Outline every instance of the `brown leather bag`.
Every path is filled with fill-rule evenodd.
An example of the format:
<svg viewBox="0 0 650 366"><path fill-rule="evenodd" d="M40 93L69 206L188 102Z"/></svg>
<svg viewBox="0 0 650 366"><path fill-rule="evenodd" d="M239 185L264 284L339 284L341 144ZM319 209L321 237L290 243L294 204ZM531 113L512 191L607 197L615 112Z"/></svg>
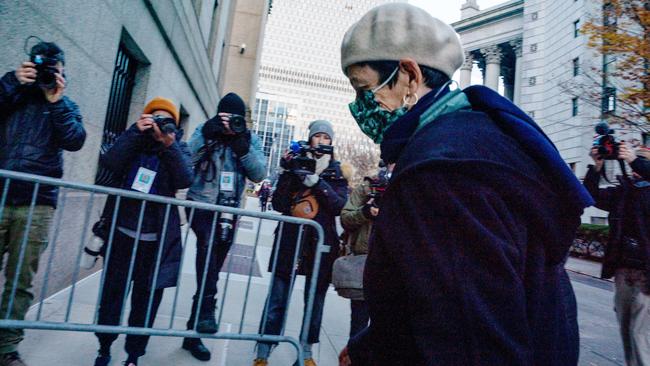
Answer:
<svg viewBox="0 0 650 366"><path fill-rule="evenodd" d="M291 215L295 217L303 218L307 219L311 219L315 218L319 210L319 206L317 201L314 195L312 194L311 189L305 189L307 190L300 191L294 194L291 207Z"/></svg>

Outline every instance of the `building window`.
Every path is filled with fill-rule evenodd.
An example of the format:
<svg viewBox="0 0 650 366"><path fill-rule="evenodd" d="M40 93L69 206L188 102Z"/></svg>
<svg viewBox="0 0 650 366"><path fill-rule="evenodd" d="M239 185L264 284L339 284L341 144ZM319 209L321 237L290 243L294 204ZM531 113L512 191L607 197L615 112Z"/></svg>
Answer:
<svg viewBox="0 0 650 366"><path fill-rule="evenodd" d="M577 38L579 36L580 30L579 24L580 20L579 19L573 22L574 30L574 38Z"/></svg>
<svg viewBox="0 0 650 366"><path fill-rule="evenodd" d="M577 116L579 112L578 103L578 98L576 97L572 99L572 116Z"/></svg>
<svg viewBox="0 0 650 366"><path fill-rule="evenodd" d="M137 61L128 52L124 44L120 44L117 55L112 80L102 139L100 149L102 153L106 152L114 143L121 134L126 128L131 97L134 85L136 72L138 67ZM108 185L115 178L111 172L99 165L95 179L95 183L101 185Z"/></svg>
<svg viewBox="0 0 650 366"><path fill-rule="evenodd" d="M611 113L615 111L616 107L616 89L612 87L607 87L603 89L602 109L602 113Z"/></svg>
<svg viewBox="0 0 650 366"><path fill-rule="evenodd" d="M607 218L605 217L591 217L590 222L591 220L591 224L600 225L607 225Z"/></svg>
<svg viewBox="0 0 650 366"><path fill-rule="evenodd" d="M535 86L536 84L536 76L535 78L534 76L529 78L529 86Z"/></svg>
<svg viewBox="0 0 650 366"><path fill-rule="evenodd" d="M532 21L536 21L538 18L538 12L533 12L532 14L531 12L531 17Z"/></svg>
<svg viewBox="0 0 650 366"><path fill-rule="evenodd" d="M530 52L533 53L537 52L538 47L537 43L534 43L530 45Z"/></svg>
<svg viewBox="0 0 650 366"><path fill-rule="evenodd" d="M575 57L572 62L573 66L573 76L578 76L580 72L580 70L579 57Z"/></svg>
<svg viewBox="0 0 650 366"><path fill-rule="evenodd" d="M615 26L617 23L617 19L613 5L610 3L608 3L603 6L603 24L606 26Z"/></svg>

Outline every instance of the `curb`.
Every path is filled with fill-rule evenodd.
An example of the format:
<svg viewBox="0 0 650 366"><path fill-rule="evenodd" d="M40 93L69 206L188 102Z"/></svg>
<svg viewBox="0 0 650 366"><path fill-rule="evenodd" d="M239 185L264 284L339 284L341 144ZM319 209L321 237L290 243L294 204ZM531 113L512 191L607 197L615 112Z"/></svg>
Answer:
<svg viewBox="0 0 650 366"><path fill-rule="evenodd" d="M615 282L611 279L603 279L598 276L596 276L592 274L582 272L568 268L565 268L567 271L582 275L590 277L594 279L595 279L612 283L614 283Z"/></svg>

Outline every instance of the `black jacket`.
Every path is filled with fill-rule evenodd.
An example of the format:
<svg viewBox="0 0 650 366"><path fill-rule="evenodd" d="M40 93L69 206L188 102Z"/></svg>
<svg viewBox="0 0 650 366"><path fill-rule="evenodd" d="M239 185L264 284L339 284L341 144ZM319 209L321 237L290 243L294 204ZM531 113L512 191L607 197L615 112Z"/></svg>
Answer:
<svg viewBox="0 0 650 366"><path fill-rule="evenodd" d="M138 167L140 163L139 156L144 155L155 155L159 158L160 162L154 182L155 188L158 195L169 197L174 197L177 190L189 187L193 179L193 172L191 166L191 155L186 143L181 141L182 131L176 134L177 141L168 148L163 148L160 144L153 141L150 136L143 134L134 125L122 134L115 143L101 158L101 162L107 168L116 173L123 181L123 188L128 189L126 180L129 172ZM161 265L156 288L175 287L179 272L182 249L179 212L176 207L172 206L170 212L162 255ZM118 220L117 225L136 231L138 222L141 201L132 199L123 199L118 212ZM144 232L152 230L157 233L160 239L163 235L162 228L166 209L166 205L148 202L145 213L147 229L142 228Z"/></svg>
<svg viewBox="0 0 650 366"><path fill-rule="evenodd" d="M48 103L41 90L33 86L21 86L12 71L0 78L0 168L15 171L59 178L63 176L63 150L72 151L80 150L84 143L86 136L78 106L66 96L56 103ZM30 205L34 185L29 183L11 181L7 201L10 206ZM39 188L36 204L56 207L57 202L58 188L44 185ZM4 179L0 183L0 192L4 186Z"/></svg>
<svg viewBox="0 0 650 366"><path fill-rule="evenodd" d="M371 319L369 328L348 343L353 365L395 366L408 365L502 365L517 366L576 365L578 360L578 337L574 298L563 264L579 221L582 207L568 205L565 188L550 184L549 175L487 112L466 109L442 115L416 133L401 153L388 189L382 198L381 211L375 223L364 274L364 291ZM492 93L490 97L503 107L500 111L524 122L525 114L505 99Z"/></svg>
<svg viewBox="0 0 650 366"><path fill-rule="evenodd" d="M337 256L338 242L338 235L336 230L335 217L339 215L347 200L348 188L347 180L343 177L339 161L332 160L328 168L324 170L318 183L311 188L319 204L319 211L314 220L320 224L324 231L324 244L330 246L330 252L322 255L318 282L330 282L332 265ZM280 223L276 229L276 239L274 243L273 253L279 252L276 271L277 275L289 278L292 273L292 265L294 260L299 226L292 224L284 224L281 235L279 235ZM289 172L285 172L280 177L272 199L273 208L285 215L291 215L292 195L305 187L297 176ZM298 273L308 275L312 274L316 240L316 236L310 227L306 227L302 237L302 249L297 258L299 266ZM269 271L272 271L274 257L272 257L269 266ZM280 239L280 248L276 248Z"/></svg>
<svg viewBox="0 0 650 366"><path fill-rule="evenodd" d="M620 185L599 189L600 174L591 165L583 181L584 185L594 198L596 202L595 207L609 212L608 220L610 226L609 239L606 247L601 274L601 278L612 278L618 268L628 268L645 270L650 275L650 223L650 187L635 187L629 179L619 178ZM640 245L638 253L630 253L624 256L623 237L628 237L636 239ZM640 174L645 172L643 168L645 159L636 159L631 166Z"/></svg>

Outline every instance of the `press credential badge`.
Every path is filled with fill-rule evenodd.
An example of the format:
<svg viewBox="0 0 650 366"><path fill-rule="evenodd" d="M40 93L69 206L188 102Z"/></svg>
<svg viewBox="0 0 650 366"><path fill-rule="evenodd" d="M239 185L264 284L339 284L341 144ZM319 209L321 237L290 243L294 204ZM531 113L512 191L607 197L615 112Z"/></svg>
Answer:
<svg viewBox="0 0 650 366"><path fill-rule="evenodd" d="M137 172L136 176L132 185L131 188L137 191L144 193L149 193L152 187L155 178L157 173L155 171L142 167L140 167Z"/></svg>
<svg viewBox="0 0 650 366"><path fill-rule="evenodd" d="M220 190L227 192L231 192L234 191L234 179L235 177L234 172L223 172L221 173L220 182Z"/></svg>

